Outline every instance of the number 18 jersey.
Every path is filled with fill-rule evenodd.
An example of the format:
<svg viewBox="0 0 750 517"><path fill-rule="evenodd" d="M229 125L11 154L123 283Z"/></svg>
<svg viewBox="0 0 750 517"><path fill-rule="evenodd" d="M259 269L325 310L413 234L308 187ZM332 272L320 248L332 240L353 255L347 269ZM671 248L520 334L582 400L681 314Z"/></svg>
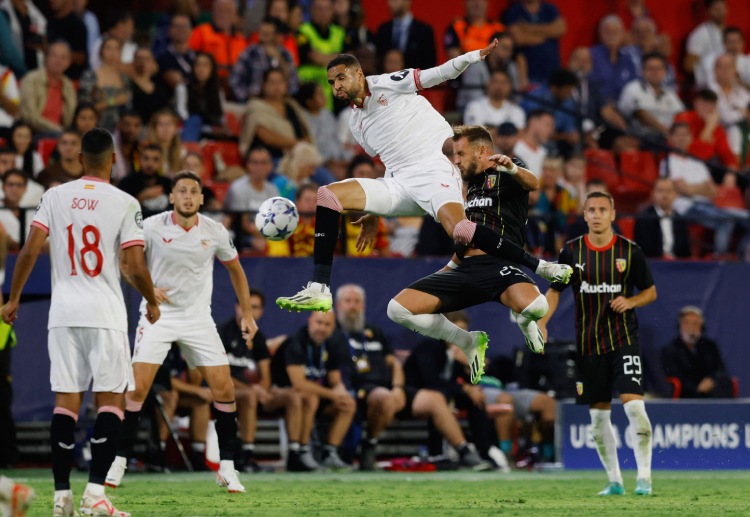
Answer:
<svg viewBox="0 0 750 517"><path fill-rule="evenodd" d="M144 246L142 214L139 203L136 199L104 181L94 177L83 177L78 180L50 189L43 196L32 224L49 235L50 247L52 296L48 327L91 327L127 331L127 316L120 283L119 250L135 245Z"/></svg>

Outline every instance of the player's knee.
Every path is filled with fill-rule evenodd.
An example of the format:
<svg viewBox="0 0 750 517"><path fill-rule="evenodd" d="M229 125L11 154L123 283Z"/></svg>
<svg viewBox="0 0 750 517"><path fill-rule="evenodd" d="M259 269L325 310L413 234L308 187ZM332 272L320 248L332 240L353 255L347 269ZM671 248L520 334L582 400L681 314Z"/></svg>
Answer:
<svg viewBox="0 0 750 517"><path fill-rule="evenodd" d="M457 244L469 244L472 242L476 228L476 223L470 221L466 219L462 219L453 227L453 238Z"/></svg>
<svg viewBox="0 0 750 517"><path fill-rule="evenodd" d="M408 321L411 316L413 316L413 313L404 307L398 302L395 299L391 299L387 307L387 314L389 318L394 322L403 325Z"/></svg>
<svg viewBox="0 0 750 517"><path fill-rule="evenodd" d="M643 400L633 400L628 402L623 406L627 417L631 423L637 430L638 434L646 434L650 435L651 431L651 423L645 409L645 404Z"/></svg>
<svg viewBox="0 0 750 517"><path fill-rule="evenodd" d="M339 212L343 212L343 207L338 197L335 192L326 186L320 186L317 192L317 205L323 207Z"/></svg>
<svg viewBox="0 0 750 517"><path fill-rule="evenodd" d="M522 311L525 315L534 320L538 320L545 316L548 311L549 307L547 300L545 296L540 294Z"/></svg>

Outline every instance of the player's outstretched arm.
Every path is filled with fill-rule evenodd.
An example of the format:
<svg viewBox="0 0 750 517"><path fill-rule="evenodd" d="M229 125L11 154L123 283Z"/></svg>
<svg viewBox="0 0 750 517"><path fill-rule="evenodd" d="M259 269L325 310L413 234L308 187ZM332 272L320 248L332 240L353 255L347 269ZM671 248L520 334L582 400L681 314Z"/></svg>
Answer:
<svg viewBox="0 0 750 517"><path fill-rule="evenodd" d="M252 339L259 329L253 317L250 296L250 290L248 282L239 260L234 260L229 262L223 263L228 270L233 287L241 308L242 314L242 318L241 329L247 345L251 347Z"/></svg>
<svg viewBox="0 0 750 517"><path fill-rule="evenodd" d="M47 237L47 233L36 226L32 226L29 236L18 256L15 266L13 274L10 294L7 302L3 307L1 312L3 321L6 323L11 324L16 320L18 307L20 302L20 297L24 287L34 267L40 252L46 243Z"/></svg>
<svg viewBox="0 0 750 517"><path fill-rule="evenodd" d="M461 75L471 64L479 62L483 60L494 50L498 43L496 38L489 46L481 50L473 51L459 56L450 60L443 64L436 67L419 71L419 83L424 88L429 88L437 85L449 80L455 79Z"/></svg>
<svg viewBox="0 0 750 517"><path fill-rule="evenodd" d="M121 270L126 279L144 298L147 304L147 311L146 316L149 322L152 324L159 320L160 314L151 276L145 261L143 246L135 245L123 250L120 258Z"/></svg>

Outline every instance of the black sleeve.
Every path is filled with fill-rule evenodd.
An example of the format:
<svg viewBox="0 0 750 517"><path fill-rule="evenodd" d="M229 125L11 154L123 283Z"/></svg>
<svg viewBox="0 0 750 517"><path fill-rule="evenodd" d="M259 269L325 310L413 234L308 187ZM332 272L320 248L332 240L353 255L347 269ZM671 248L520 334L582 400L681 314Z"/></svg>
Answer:
<svg viewBox="0 0 750 517"><path fill-rule="evenodd" d="M460 40L452 25L449 25L444 34L443 41L444 47L446 51L451 49L456 48L460 49Z"/></svg>
<svg viewBox="0 0 750 517"><path fill-rule="evenodd" d="M297 365L306 365L307 361L306 348L302 342L295 336L290 338L285 342L284 351L284 366Z"/></svg>
<svg viewBox="0 0 750 517"><path fill-rule="evenodd" d="M339 331L335 331L327 343L328 350L327 348L328 355L325 366L327 371L340 370L346 363L348 356L347 350L348 346L343 335Z"/></svg>
<svg viewBox="0 0 750 517"><path fill-rule="evenodd" d="M665 377L676 377L681 382L681 394L680 398L694 398L698 396L697 389L697 384L688 377L683 365L679 352L672 343L663 348L661 352L661 363Z"/></svg>
<svg viewBox="0 0 750 517"><path fill-rule="evenodd" d="M217 332L224 347L226 351L229 351L228 343L230 342L230 338L228 330L230 322L233 323L233 320L229 320L217 326Z"/></svg>
<svg viewBox="0 0 750 517"><path fill-rule="evenodd" d="M270 359L270 354L268 349L265 335L260 331L258 331L253 338L252 342L253 344L252 353L253 359L257 362L267 359Z"/></svg>
<svg viewBox="0 0 750 517"><path fill-rule="evenodd" d="M514 156L512 158L513 163L517 165L516 166L528 169L527 165L520 159L518 157ZM531 171L536 174L542 172L540 171Z"/></svg>
<svg viewBox="0 0 750 517"><path fill-rule="evenodd" d="M654 283L649 266L641 249L637 245L632 244L633 248L632 255L633 278L632 279L633 284L641 291L651 287Z"/></svg>
<svg viewBox="0 0 750 517"><path fill-rule="evenodd" d="M141 190L139 183L132 173L120 181L118 185L120 189L133 197L137 198L137 197Z"/></svg>
<svg viewBox="0 0 750 517"><path fill-rule="evenodd" d="M570 265L572 268L573 264L573 258L570 250L567 243L560 252L558 259L558 263ZM552 282L549 287L559 292L561 292L569 286L572 280L568 284L564 284L557 282ZM574 270L573 275L579 274Z"/></svg>
<svg viewBox="0 0 750 517"><path fill-rule="evenodd" d="M393 349L390 344L389 340L383 331L379 328L373 328L375 338L382 344L382 352L384 356L389 355L393 355Z"/></svg>

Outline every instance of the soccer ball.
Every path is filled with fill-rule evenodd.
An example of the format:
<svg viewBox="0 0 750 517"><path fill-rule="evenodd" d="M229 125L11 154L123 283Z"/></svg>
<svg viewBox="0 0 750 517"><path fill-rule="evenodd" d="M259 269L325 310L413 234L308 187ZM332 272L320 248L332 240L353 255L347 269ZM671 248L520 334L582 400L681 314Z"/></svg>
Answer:
<svg viewBox="0 0 750 517"><path fill-rule="evenodd" d="M295 204L291 201L282 197L274 197L266 200L261 204L255 218L255 223L258 230L266 239L274 241L280 241L286 239L294 232L297 227L299 219L299 215Z"/></svg>

